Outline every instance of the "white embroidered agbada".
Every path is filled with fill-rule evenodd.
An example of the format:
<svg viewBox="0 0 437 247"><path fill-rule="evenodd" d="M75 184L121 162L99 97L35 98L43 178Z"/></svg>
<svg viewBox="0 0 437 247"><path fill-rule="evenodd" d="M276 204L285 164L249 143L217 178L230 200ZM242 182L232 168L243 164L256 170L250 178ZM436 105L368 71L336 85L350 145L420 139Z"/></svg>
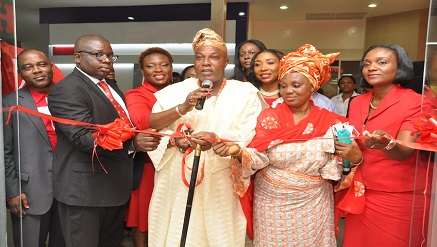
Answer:
<svg viewBox="0 0 437 247"><path fill-rule="evenodd" d="M186 246L195 247L201 247L214 246L218 247L229 246L236 247L245 245L246 221L237 194L233 192L230 167L229 161L230 157L218 157L211 149L201 153L198 180L201 176L202 168L204 172L203 180L195 189L193 203L186 242ZM241 146L246 146L254 136L257 117L263 108L267 107L257 90L252 84L233 80L227 80L226 85L218 96L214 96L206 100L203 110L199 111L194 109L166 128L159 131L172 134L180 123L189 123L194 130L194 133L202 131L215 132L220 138L237 141ZM183 155L176 147L166 148L170 138L163 137L159 146L155 151L149 152L150 157L156 168L155 183L149 211L149 246L156 247L162 247L179 246L181 236L188 192L188 188L182 180L181 163ZM155 93L157 100L151 112L161 112L184 102L188 94L199 87L196 79L191 78L182 82L171 85ZM193 152L186 159L187 166L191 167L193 163ZM185 169L187 180L189 184L191 174L189 169Z"/></svg>

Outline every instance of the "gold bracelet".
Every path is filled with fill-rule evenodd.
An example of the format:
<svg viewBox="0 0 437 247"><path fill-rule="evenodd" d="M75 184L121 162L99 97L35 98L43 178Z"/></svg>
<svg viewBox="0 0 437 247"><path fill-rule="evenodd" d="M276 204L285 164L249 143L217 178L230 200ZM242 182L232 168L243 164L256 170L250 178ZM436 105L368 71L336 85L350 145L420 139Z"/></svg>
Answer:
<svg viewBox="0 0 437 247"><path fill-rule="evenodd" d="M237 145L239 148L239 152L235 155L231 155L231 157L236 158L237 157L242 153L243 149L239 144L234 144Z"/></svg>
<svg viewBox="0 0 437 247"><path fill-rule="evenodd" d="M180 105L177 105L175 109L177 114L181 117L185 115L183 114L181 114L178 107Z"/></svg>

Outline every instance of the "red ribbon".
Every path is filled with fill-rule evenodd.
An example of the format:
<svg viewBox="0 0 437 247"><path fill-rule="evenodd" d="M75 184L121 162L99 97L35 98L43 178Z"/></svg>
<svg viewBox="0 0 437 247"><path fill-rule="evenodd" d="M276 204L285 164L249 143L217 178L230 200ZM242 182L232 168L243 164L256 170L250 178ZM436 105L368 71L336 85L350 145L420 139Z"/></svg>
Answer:
<svg viewBox="0 0 437 247"><path fill-rule="evenodd" d="M186 138L188 139L197 137L189 135L185 135L177 131L172 134L159 133L159 132L143 130L138 130L127 126L127 124L120 119L116 119L114 122L104 125L94 124L82 122L56 117L38 112L21 106L12 106L9 110L9 115L6 124L9 124L12 111L17 110L33 115L48 119L59 123L80 126L85 126L96 130L96 133L93 133L93 137L97 138L95 143L105 149L111 150L123 148L122 143L133 136L136 133L144 133L152 135ZM420 136L415 143L408 142L404 142L397 140L393 140L400 144L415 149L437 152L437 110L433 110L428 113L422 113L420 121L415 124L415 127ZM237 141L218 138L203 138L204 140L213 141L219 140L223 142L237 142ZM362 136L354 137L354 139L365 139L370 137L360 135ZM185 126L189 126L189 124L184 123ZM182 126L178 127L179 131Z"/></svg>
<svg viewBox="0 0 437 247"><path fill-rule="evenodd" d="M8 120L7 118L6 124L9 124L10 122L12 111L16 110L40 117L48 119L55 122L77 126L83 126L97 130L91 135L97 139L96 143L103 148L109 150L118 149L122 149L123 147L122 143L132 137L134 132L136 132L134 128L131 127L130 123L124 120L117 119L113 122L104 125L94 124L61 118L56 117L36 111L20 106L13 106L9 108Z"/></svg>
<svg viewBox="0 0 437 247"><path fill-rule="evenodd" d="M181 169L182 175L182 179L185 185L188 187L190 186L190 183L187 181L185 171L185 167L187 167L187 169L192 170L192 168L189 168L186 164L186 156L191 153L194 149L193 147L189 147L184 153L182 161ZM204 161L200 170L201 173L200 178L196 179L196 183L195 186L199 185L203 180L204 176Z"/></svg>
<svg viewBox="0 0 437 247"><path fill-rule="evenodd" d="M114 122L103 125L82 122L61 118L56 117L42 113L20 106L12 106L9 110L8 118L5 124L9 124L10 122L12 111L16 110L20 111L43 118L45 118L59 123L72 125L77 126L83 126L91 128L97 131L91 134L95 139L94 147L92 157L92 168L94 173L94 157L96 157L99 163L103 170L107 173L107 171L104 167L99 158L96 151L96 146L98 145L106 150L123 149L123 142L131 138L134 134L135 130L128 121L117 118Z"/></svg>
<svg viewBox="0 0 437 247"><path fill-rule="evenodd" d="M155 131L139 130L131 127L125 120L117 119L110 123L104 125L88 123L56 117L23 107L19 105L4 109L2 111L9 111L8 118L5 124L9 124L12 112L16 110L32 115L51 120L55 122L77 126L84 126L97 131L93 133L93 137L97 138L97 144L103 148L110 150L123 148L122 143L132 137L136 133L144 133L152 135L192 139L190 138L200 138L189 135L185 135L180 132L183 126L190 128L189 123L183 123L180 125L175 133L171 134L160 133ZM217 140L217 138L203 138L204 140L213 141ZM236 142L232 140L219 139L223 142Z"/></svg>

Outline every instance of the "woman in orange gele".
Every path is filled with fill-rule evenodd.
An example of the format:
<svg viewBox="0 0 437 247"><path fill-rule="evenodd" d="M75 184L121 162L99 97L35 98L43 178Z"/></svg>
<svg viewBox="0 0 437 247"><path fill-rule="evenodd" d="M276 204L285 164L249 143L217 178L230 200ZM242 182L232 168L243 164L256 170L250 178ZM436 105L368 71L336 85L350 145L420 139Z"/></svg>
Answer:
<svg viewBox="0 0 437 247"><path fill-rule="evenodd" d="M233 143L226 143L216 142L213 147L215 152L223 156L229 155L233 156L232 163L234 187L237 193L242 195L248 187L251 175L258 171L255 178L254 203L254 246L336 246L336 240L334 230L334 205L333 190L331 180L340 180L342 172L342 168L334 154L334 141L331 126L339 122L348 121L345 117L315 106L311 99L313 93L331 77L330 65L340 53L335 53L324 55L311 45L307 44L282 58L279 73L279 86L284 102L276 107L264 110L258 117L255 136L248 148L243 148ZM361 157L356 157L351 162L358 161Z"/></svg>

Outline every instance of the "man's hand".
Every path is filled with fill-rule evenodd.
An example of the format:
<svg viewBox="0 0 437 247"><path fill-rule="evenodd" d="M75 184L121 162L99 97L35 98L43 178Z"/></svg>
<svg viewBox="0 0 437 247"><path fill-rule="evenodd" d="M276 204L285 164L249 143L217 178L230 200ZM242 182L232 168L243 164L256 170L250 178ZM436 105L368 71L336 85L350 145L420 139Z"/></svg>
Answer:
<svg viewBox="0 0 437 247"><path fill-rule="evenodd" d="M9 206L11 213L12 213L17 216L24 216L26 215L26 211L24 210L29 208L29 204L28 203L26 194L23 192L21 195L13 197L7 202ZM23 208L25 208L22 210L21 211L20 204L20 197L21 199L21 204Z"/></svg>
<svg viewBox="0 0 437 247"><path fill-rule="evenodd" d="M147 151L151 151L155 150L158 146L160 142L161 138L161 136L148 134L144 133L140 133L135 136L133 140L134 144L136 150L145 152ZM148 131L152 131L156 132L156 130L154 129L147 129Z"/></svg>
<svg viewBox="0 0 437 247"><path fill-rule="evenodd" d="M206 132L202 131L191 135L195 138L192 138L191 140L194 144L198 144L201 146L201 150L204 151L208 150L211 148L213 141L209 141L204 139L204 138L208 138L212 139L216 138L216 137L215 133L211 132ZM195 147L196 145L191 144Z"/></svg>

